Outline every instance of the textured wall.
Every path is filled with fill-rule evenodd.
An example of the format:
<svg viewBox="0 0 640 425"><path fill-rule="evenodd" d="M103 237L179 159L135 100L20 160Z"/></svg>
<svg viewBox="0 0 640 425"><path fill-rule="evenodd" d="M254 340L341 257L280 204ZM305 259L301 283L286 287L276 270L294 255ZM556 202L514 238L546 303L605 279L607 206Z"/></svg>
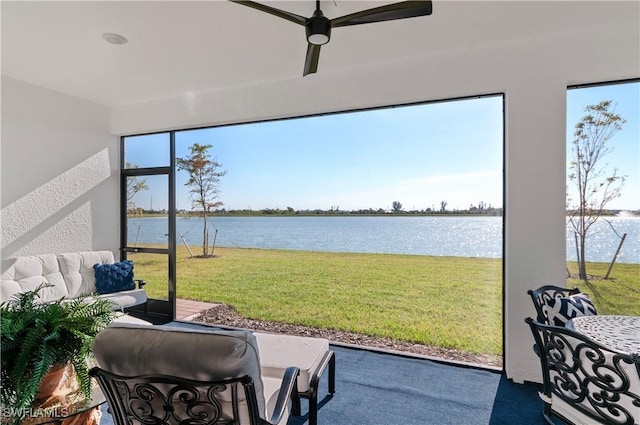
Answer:
<svg viewBox="0 0 640 425"><path fill-rule="evenodd" d="M119 178L118 160L119 150L118 137L109 134L110 112L107 108L4 77L2 81L1 182L1 243L3 259L16 256L100 249L117 250L119 246Z"/></svg>

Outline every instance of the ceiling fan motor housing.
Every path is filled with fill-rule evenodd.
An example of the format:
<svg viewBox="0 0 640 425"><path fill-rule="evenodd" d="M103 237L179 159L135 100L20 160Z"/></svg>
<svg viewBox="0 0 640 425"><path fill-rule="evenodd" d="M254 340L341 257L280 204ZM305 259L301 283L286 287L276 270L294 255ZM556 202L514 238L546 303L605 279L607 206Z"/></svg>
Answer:
<svg viewBox="0 0 640 425"><path fill-rule="evenodd" d="M312 17L308 19L307 23L305 25L307 39L309 43L316 45L322 45L329 42L331 31L331 21L323 15L321 11L316 11Z"/></svg>

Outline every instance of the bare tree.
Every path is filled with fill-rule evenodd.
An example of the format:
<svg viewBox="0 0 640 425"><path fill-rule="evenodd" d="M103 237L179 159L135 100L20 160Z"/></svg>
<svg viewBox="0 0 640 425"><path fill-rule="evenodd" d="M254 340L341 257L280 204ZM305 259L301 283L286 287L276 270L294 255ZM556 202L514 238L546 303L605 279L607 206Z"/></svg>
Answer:
<svg viewBox="0 0 640 425"><path fill-rule="evenodd" d="M394 213L400 213L402 210L403 204L398 201L393 201L392 205L392 209Z"/></svg>
<svg viewBox="0 0 640 425"><path fill-rule="evenodd" d="M141 179L136 176L127 177L126 184L127 210L133 212L138 208L132 199L138 192L145 190L150 190L146 183L146 179ZM134 168L134 169L139 167L137 165L126 162L125 165L126 169Z"/></svg>
<svg viewBox="0 0 640 425"><path fill-rule="evenodd" d="M203 256L208 258L208 216L212 208L220 207L223 203L219 201L214 201L218 198L220 178L226 174L227 170L220 170L221 164L215 159L211 159L209 152L211 145L202 145L195 143L190 147L190 155L185 158L176 158L176 163L179 170L186 171L189 175L189 179L185 185L190 187L190 198L192 202L192 206L199 211L204 220L203 239Z"/></svg>
<svg viewBox="0 0 640 425"><path fill-rule="evenodd" d="M605 100L595 105L590 105L585 108L586 115L576 124L572 146L572 159L569 164L569 171L568 180L575 185L577 193L577 204L573 204L569 193L567 193L567 202L569 210L569 221L577 236L579 278L587 280L585 250L587 237L591 228L604 212L607 204L614 199L620 196L621 190L624 185L626 176L619 176L616 168L608 172L609 164L602 161L614 149L610 144L610 140L622 127L626 120L611 110L612 100Z"/></svg>
<svg viewBox="0 0 640 425"><path fill-rule="evenodd" d="M445 201L441 201L440 204L440 211L442 212L446 211L446 209L448 204L449 203Z"/></svg>

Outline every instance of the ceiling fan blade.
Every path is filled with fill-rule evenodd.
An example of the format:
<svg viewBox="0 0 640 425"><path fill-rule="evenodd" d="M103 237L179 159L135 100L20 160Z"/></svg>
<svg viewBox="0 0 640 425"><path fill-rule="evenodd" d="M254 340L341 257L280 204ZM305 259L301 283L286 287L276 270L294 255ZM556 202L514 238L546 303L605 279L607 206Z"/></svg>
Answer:
<svg viewBox="0 0 640 425"><path fill-rule="evenodd" d="M404 1L358 12L340 17L331 20L331 27L338 27L363 24L401 19L430 15L432 12L432 1Z"/></svg>
<svg viewBox="0 0 640 425"><path fill-rule="evenodd" d="M316 73L318 65L320 52L321 48L321 45L316 45L309 43L307 50L305 63L304 67L303 76L305 76L312 73Z"/></svg>
<svg viewBox="0 0 640 425"><path fill-rule="evenodd" d="M229 0L230 2L235 3L256 9L273 15L290 21L304 26L307 22L307 18L301 16L296 14L278 9L259 3L253 1L235 0Z"/></svg>

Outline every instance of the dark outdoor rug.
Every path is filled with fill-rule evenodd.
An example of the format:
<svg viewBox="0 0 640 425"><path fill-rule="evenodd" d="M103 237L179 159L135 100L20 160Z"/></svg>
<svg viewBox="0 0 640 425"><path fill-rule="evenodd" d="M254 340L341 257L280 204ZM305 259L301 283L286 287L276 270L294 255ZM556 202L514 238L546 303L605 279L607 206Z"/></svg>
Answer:
<svg viewBox="0 0 640 425"><path fill-rule="evenodd" d="M336 354L336 393L332 398L327 395L326 371L320 383L318 425L366 425L370 424L405 425L545 425L542 415L543 406L537 394L540 386L533 384L519 385L507 380L502 374L491 371L457 366L427 360L331 345ZM302 399L302 417L292 417L287 425L299 425L308 424L306 399ZM104 407L101 425L113 425L112 419Z"/></svg>

